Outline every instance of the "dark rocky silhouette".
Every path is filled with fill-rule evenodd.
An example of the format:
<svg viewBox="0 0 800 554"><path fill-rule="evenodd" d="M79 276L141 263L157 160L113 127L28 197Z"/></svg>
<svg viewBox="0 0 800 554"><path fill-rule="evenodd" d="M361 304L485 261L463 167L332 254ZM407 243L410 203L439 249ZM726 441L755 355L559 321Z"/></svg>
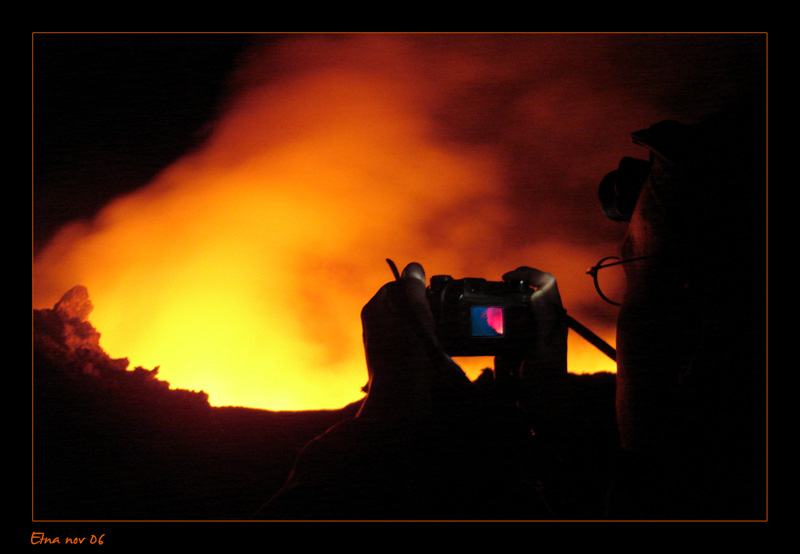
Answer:
<svg viewBox="0 0 800 554"><path fill-rule="evenodd" d="M555 450L544 444L531 443L529 452L498 450L493 457L500 463L492 467L479 466L486 448L509 443L496 436L483 435L483 441L459 445L475 454L472 460L452 458L463 450L438 450L434 459L440 466L439 475L450 472L450 482L429 482L430 488L420 490L413 506L428 505L427 510L360 511L356 510L258 513L259 508L283 486L302 447L334 426L332 433L345 429L361 405L360 399L340 410L283 412L230 407L211 407L204 392L169 389L169 384L157 378L157 369L129 368L127 359L111 359L98 345L99 334L86 319L88 295L76 288L53 310L34 310L33 487L33 514L35 520L200 520L373 518L452 519L471 517L597 519L603 518L603 503L617 449L613 409L614 375L570 375L573 434ZM347 447L329 460L333 464L377 452L377 445L344 441ZM486 496L507 501L477 510L475 499L452 494L457 491L483 490ZM338 505L354 507L354 490L339 490ZM397 475L372 476L387 485L395 483ZM526 466L514 465L526 456L537 463ZM497 494L496 483L505 483L507 495ZM429 446L435 447L436 429L431 429ZM510 468L528 468L526 474L512 474ZM523 477L536 476L537 482L518 481ZM465 432L462 438L473 440L477 435ZM509 425L508 434L520 431ZM451 510L461 502L464 510ZM385 435L385 430L377 429L376 436ZM332 484L338 476L329 473ZM520 506L524 499L532 505Z"/></svg>
<svg viewBox="0 0 800 554"><path fill-rule="evenodd" d="M212 408L205 393L170 388L168 383L157 378L157 369L128 368L128 359L112 359L98 346L99 333L86 319L88 298L84 288L72 289L53 310L33 310L33 516L37 520L172 519L247 519L286 478L297 451L309 440L356 409L290 413L241 408Z"/></svg>

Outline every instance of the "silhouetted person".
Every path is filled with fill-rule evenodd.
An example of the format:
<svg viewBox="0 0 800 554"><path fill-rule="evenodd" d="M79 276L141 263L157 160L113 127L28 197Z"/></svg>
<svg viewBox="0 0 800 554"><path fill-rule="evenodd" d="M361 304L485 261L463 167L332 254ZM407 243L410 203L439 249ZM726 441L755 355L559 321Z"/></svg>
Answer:
<svg viewBox="0 0 800 554"><path fill-rule="evenodd" d="M764 250L761 215L764 211L764 120L750 111L692 126L663 122L633 136L651 151L650 160L624 164L602 186L614 185L619 197L604 206L614 219L631 221L622 252L628 282L617 322L617 416L623 459L609 499L609 517L629 519L749 519L765 517L765 273L759 268ZM504 276L511 281L521 276L539 289L531 303L538 326L528 352L495 361L496 379L488 391L468 381L461 370L438 347L425 291L424 270L411 263L400 278L383 286L361 311L370 390L357 416L332 428L304 448L286 485L259 516L270 518L535 518L554 517L537 495L539 457L529 447L530 429L559 440L570 423L564 392L567 324L554 276L531 268L521 268ZM507 385L513 390L510 398L502 394Z"/></svg>
<svg viewBox="0 0 800 554"><path fill-rule="evenodd" d="M305 446L299 455L288 482L256 517L272 519L401 519L540 518L552 516L536 492L536 457L530 442L530 428L513 403L500 400L471 381L440 348L434 332L433 318L425 293L425 274L420 264L408 264L400 278L383 286L361 310L369 382L367 395L357 415L337 425ZM530 348L528 365L538 352L546 365L566 372L566 327L555 326ZM529 268L518 269L530 279L547 285L533 299L543 314L554 313L559 325L563 322L563 311L554 277ZM531 386L531 395L537 395L547 383Z"/></svg>
<svg viewBox="0 0 800 554"><path fill-rule="evenodd" d="M604 206L613 219L630 221L620 256L625 261L627 285L618 318L617 416L624 459L609 502L611 518L676 519L765 519L766 443L766 351L765 162L764 103L691 126L666 121L634 134L634 141L650 150L648 163L621 166L601 185L619 196Z"/></svg>

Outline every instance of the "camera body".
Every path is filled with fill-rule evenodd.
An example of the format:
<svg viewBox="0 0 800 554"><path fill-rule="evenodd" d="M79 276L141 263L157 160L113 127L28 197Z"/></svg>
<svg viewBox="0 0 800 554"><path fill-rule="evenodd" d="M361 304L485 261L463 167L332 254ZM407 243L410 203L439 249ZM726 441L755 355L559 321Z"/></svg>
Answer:
<svg viewBox="0 0 800 554"><path fill-rule="evenodd" d="M534 319L530 304L531 297L535 291L526 281L504 282L494 282L479 278L455 279L448 275L437 275L431 277L426 294L434 318L436 334L444 351L451 356L490 356L522 354L529 346L534 336Z"/></svg>

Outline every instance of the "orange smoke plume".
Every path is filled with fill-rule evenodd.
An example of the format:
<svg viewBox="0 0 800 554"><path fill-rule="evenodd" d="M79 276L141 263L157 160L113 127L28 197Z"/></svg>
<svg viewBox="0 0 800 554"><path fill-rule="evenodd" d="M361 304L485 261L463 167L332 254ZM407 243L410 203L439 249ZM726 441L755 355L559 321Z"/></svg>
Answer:
<svg viewBox="0 0 800 554"><path fill-rule="evenodd" d="M277 409L337 408L360 398L366 375L359 315L371 295L392 276L383 259L421 262L428 273L498 280L504 272L525 264L556 274L566 309L613 344L613 312L605 312L584 271L598 259L614 253L622 230L605 221L595 200L596 183L630 149L629 133L655 121L655 114L619 107L620 96L602 95L596 86L603 70L591 41L582 47L584 73L554 74L553 46L546 37L409 37L367 35L348 37L297 37L252 56L235 76L238 89L205 145L175 162L144 188L110 202L94 219L65 226L34 263L34 307L50 307L74 284L86 285L95 308L89 319L102 334L101 345L113 357L128 357L133 366L160 367L159 376L175 387L208 392L211 404ZM580 338L570 338L570 371L614 370L613 363ZM487 360L459 360L472 377Z"/></svg>

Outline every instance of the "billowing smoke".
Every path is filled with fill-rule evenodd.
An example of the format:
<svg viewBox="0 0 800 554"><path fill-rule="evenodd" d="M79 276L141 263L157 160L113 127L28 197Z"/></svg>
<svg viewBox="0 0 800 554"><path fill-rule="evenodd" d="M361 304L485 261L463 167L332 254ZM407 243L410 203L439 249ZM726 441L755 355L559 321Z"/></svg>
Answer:
<svg viewBox="0 0 800 554"><path fill-rule="evenodd" d="M720 77L718 64L686 65L682 56L715 39L689 36L643 37L620 35L299 35L251 49L232 78L233 93L204 146L176 161L149 184L108 204L95 218L65 226L34 263L34 307L50 307L74 284L86 285L96 310L90 315L107 353L149 368L160 366L159 375L174 387L207 391L211 404L283 409L336 408L358 398L366 377L359 316L361 307L392 274L383 259L422 263L429 274L494 278L522 264L555 273L567 311L613 343L614 310L603 306L584 270L603 256L614 254L625 229L604 219L596 199L597 183L625 155L646 156L630 143L630 133L666 118L694 118L703 114L733 85ZM570 342L570 371L614 370L609 360L579 338ZM464 364L470 373L486 361Z"/></svg>

